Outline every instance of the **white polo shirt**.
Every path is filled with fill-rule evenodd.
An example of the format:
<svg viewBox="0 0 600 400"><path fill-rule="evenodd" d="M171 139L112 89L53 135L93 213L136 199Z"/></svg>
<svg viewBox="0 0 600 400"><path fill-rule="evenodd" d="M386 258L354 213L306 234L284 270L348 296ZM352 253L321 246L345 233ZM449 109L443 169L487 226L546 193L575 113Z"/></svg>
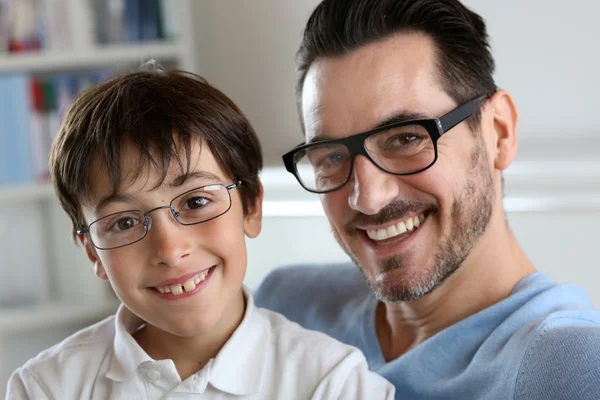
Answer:
<svg viewBox="0 0 600 400"><path fill-rule="evenodd" d="M153 360L138 344L132 335L144 322L122 304L115 315L75 334L35 357L13 373L8 386L7 399L58 399L62 400L81 399L246 399L365 399L374 400L394 398L394 387L383 378L368 370L365 358L359 350L341 343L323 334L305 329L278 314L255 306L250 290L244 288L247 307L241 324L215 358L196 373L182 382L171 359Z"/></svg>

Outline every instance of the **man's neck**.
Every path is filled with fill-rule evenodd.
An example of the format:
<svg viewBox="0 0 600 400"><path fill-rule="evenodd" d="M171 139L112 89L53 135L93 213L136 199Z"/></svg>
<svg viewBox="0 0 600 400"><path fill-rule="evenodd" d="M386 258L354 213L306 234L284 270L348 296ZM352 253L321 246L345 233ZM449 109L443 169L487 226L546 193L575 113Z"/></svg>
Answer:
<svg viewBox="0 0 600 400"><path fill-rule="evenodd" d="M376 329L383 354L386 361L395 359L444 329L508 297L515 286L526 276L536 270L523 252L505 221L498 226L490 228L473 249L461 267L440 286L432 292L413 302L379 304L376 315Z"/></svg>
<svg viewBox="0 0 600 400"><path fill-rule="evenodd" d="M180 376L184 380L205 366L209 360L216 357L218 353L241 323L245 312L246 303L242 290L239 294L225 311L224 316L210 332L202 333L192 337L185 337L177 336L153 326L149 325L135 333L134 337L138 343L153 360L172 359Z"/></svg>

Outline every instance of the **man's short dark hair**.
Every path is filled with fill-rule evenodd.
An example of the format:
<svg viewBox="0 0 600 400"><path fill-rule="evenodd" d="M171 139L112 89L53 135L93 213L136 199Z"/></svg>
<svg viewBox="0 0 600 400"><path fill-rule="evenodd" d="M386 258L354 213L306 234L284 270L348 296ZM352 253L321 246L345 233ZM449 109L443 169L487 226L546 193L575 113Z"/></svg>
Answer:
<svg viewBox="0 0 600 400"><path fill-rule="evenodd" d="M485 23L481 17L467 8L457 0L323 0L312 13L306 25L302 41L297 54L297 64L300 75L296 89L297 103L301 112L301 100L303 87L306 75L312 63L322 58L341 56L369 44L386 39L398 33L423 33L432 39L436 48L438 79L442 87L457 104L462 104L480 95L492 95L496 89L493 77L495 67L488 40ZM478 112L470 119L470 123L478 124L480 113Z"/></svg>
<svg viewBox="0 0 600 400"><path fill-rule="evenodd" d="M124 178L121 161L124 146L131 143L139 152L139 169L133 179L137 179L144 167L156 168L162 175L158 185L165 180L170 163L176 161L186 175L190 172L190 159L192 142L197 139L211 151L222 170L234 180L242 180L240 191L244 213L248 212L250 206L259 193L258 173L262 167L262 153L258 138L248 120L234 103L220 91L210 85L200 76L185 71L166 71L149 62L138 71L121 74L88 89L78 96L68 111L59 132L50 156L50 176L59 200L73 222L73 236L76 230L86 225L80 206L89 199L90 189L91 160L94 156L105 166L113 194L118 190Z"/></svg>

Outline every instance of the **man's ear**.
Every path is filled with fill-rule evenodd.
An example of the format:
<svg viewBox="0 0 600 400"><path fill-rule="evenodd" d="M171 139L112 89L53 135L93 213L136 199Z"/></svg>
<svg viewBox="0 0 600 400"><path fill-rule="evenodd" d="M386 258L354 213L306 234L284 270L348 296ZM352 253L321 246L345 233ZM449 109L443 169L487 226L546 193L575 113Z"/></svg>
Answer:
<svg viewBox="0 0 600 400"><path fill-rule="evenodd" d="M513 161L516 155L518 146L517 127L519 118L517 109L513 99L509 92L505 90L498 90L490 99L489 106L492 114L493 124L493 128L495 132L494 141L495 139L494 148L495 152L494 159L494 165L496 169L501 171L507 169Z"/></svg>
<svg viewBox="0 0 600 400"><path fill-rule="evenodd" d="M262 224L262 214L263 192L263 187L261 182L259 178L257 178L258 189L258 193L253 202L248 204L248 211L245 216L244 227L244 231L246 235L250 238L255 238L260 233Z"/></svg>
<svg viewBox="0 0 600 400"><path fill-rule="evenodd" d="M108 280L108 276L102 262L97 255L96 251L86 234L78 234L77 236L85 251L89 259L94 265L94 272L97 277L102 280Z"/></svg>

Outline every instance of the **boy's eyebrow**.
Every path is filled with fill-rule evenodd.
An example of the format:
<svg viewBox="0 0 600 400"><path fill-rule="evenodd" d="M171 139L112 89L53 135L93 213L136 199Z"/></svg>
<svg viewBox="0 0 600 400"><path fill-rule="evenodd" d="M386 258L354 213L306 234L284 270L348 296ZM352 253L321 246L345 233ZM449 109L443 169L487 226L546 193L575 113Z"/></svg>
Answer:
<svg viewBox="0 0 600 400"><path fill-rule="evenodd" d="M94 211L96 216L100 215L101 210L111 203L116 202L120 202L124 203L131 202L135 200L134 196L122 193L115 193L101 199L99 203L95 207Z"/></svg>
<svg viewBox="0 0 600 400"><path fill-rule="evenodd" d="M185 183L192 180L207 181L206 183L222 183L220 178L216 175L212 173L204 171L194 171L187 174L180 175L171 180L168 184L169 188L173 188L181 186ZM100 213L108 204L118 202L126 203L136 201L135 197L131 195L123 193L115 193L101 199L94 209L95 215L100 215Z"/></svg>
<svg viewBox="0 0 600 400"><path fill-rule="evenodd" d="M178 176L171 180L168 185L172 188L181 186L185 183L189 181L195 180L208 181L207 183L222 183L220 178L216 175L212 173L205 171L192 171L187 174L183 174Z"/></svg>

